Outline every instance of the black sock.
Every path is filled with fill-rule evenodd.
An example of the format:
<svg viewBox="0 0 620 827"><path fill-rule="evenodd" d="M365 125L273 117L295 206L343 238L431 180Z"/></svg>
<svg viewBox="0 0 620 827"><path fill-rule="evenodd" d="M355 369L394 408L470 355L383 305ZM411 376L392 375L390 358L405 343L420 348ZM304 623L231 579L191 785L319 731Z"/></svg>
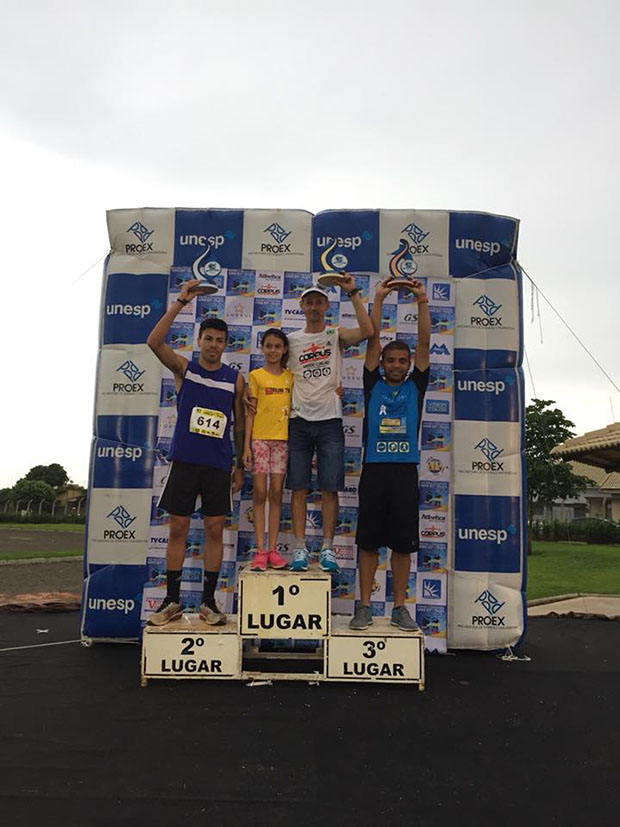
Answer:
<svg viewBox="0 0 620 827"><path fill-rule="evenodd" d="M202 602L214 609L215 604L214 601L214 595L219 575L219 570L215 571L205 571L204 574L203 597Z"/></svg>
<svg viewBox="0 0 620 827"><path fill-rule="evenodd" d="M172 602L179 603L180 601L180 590L182 570L176 570L166 569L167 592L167 596Z"/></svg>

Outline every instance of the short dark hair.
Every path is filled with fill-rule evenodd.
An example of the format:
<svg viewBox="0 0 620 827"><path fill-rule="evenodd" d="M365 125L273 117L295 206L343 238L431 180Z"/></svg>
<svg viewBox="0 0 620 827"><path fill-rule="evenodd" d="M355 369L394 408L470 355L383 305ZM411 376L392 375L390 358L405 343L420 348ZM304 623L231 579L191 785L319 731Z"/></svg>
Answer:
<svg viewBox="0 0 620 827"><path fill-rule="evenodd" d="M396 339L395 340L388 342L384 347L382 351L381 358L383 359L388 352L395 350L401 350L406 351L409 359L411 359L411 349L408 343L402 340Z"/></svg>
<svg viewBox="0 0 620 827"><path fill-rule="evenodd" d="M201 322L199 330L199 337L202 336L205 329L212 329L224 332L228 339L228 327L227 323L223 320L218 318L206 318Z"/></svg>
<svg viewBox="0 0 620 827"><path fill-rule="evenodd" d="M281 359L281 367L286 368L288 357L288 351L289 345L287 336L281 329L272 327L265 331L260 340L261 347L264 344L265 340L268 336L274 336L281 340L286 349Z"/></svg>

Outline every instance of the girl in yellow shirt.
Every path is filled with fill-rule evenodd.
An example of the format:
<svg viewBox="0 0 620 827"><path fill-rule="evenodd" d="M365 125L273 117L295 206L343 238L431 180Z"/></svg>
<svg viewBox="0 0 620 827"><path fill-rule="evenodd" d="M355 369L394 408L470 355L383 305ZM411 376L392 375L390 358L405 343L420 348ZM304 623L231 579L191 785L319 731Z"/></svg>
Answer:
<svg viewBox="0 0 620 827"><path fill-rule="evenodd" d="M280 329L270 328L263 336L261 346L266 361L264 367L253 370L249 375L249 395L257 400L255 413L250 409L246 409L246 424L244 454L244 463L246 470L251 470L253 479L253 518L257 549L251 564L252 571L265 571L268 564L273 568L283 568L288 564L277 550L283 490L288 458L288 425L293 379L291 371L286 368L288 353L288 338ZM265 503L268 495L269 501L268 546L265 550Z"/></svg>

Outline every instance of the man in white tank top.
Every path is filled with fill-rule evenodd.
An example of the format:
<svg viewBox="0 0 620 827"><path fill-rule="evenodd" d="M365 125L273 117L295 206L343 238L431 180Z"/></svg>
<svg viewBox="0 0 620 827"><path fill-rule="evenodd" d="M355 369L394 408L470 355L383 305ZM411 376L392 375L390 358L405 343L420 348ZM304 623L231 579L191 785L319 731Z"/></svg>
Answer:
<svg viewBox="0 0 620 827"><path fill-rule="evenodd" d="M300 306L306 318L305 328L289 334L289 352L288 365L294 376L294 381L289 429L289 453L286 486L292 490L292 513L295 547L291 568L296 571L305 571L308 567L308 550L305 542L306 508L307 495L311 485L312 460L315 453L317 458L318 483L322 494L323 543L319 561L323 571L337 572L339 567L332 549L338 511L338 491L344 490L344 441L341 399L337 392L341 382L342 352L344 347L357 344L373 335L373 326L362 301L353 276L344 274L342 293L351 300L359 326L355 328L325 326L325 314L329 306L328 294L318 285L313 285L301 293Z"/></svg>

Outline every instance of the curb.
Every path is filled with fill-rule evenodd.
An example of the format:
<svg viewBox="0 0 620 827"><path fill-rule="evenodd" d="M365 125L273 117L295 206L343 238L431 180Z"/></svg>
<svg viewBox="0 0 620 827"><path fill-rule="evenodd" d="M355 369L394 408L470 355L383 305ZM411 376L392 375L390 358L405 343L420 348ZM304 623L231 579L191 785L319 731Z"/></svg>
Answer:
<svg viewBox="0 0 620 827"><path fill-rule="evenodd" d="M79 554L72 556L53 557L43 558L24 558L4 560L0 560L0 566L5 565L20 565L42 563L49 563L73 561L83 561L83 556L81 552Z"/></svg>
<svg viewBox="0 0 620 827"><path fill-rule="evenodd" d="M542 605L551 604L562 601L581 597L600 598L612 598L620 599L620 595L614 594L584 593L572 593L568 594L535 599L534 599L527 602L528 607Z"/></svg>

